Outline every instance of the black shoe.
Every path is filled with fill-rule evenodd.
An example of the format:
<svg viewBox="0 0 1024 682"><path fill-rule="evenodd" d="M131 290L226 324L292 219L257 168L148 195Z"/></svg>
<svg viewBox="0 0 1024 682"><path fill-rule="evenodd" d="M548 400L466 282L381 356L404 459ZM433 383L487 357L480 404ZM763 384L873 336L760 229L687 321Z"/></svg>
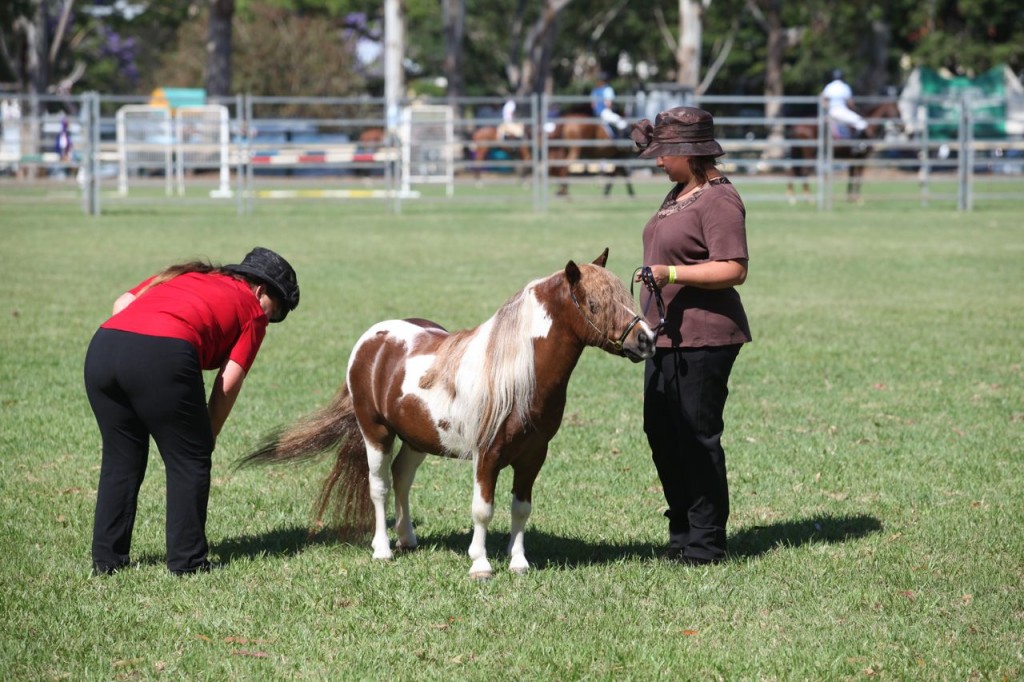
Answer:
<svg viewBox="0 0 1024 682"><path fill-rule="evenodd" d="M111 575L127 567L129 564L107 565L94 562L91 571L91 577L97 577Z"/></svg>
<svg viewBox="0 0 1024 682"><path fill-rule="evenodd" d="M199 565L193 568L178 571L172 570L170 571L172 575L179 576L193 575L199 573L208 573L219 569L223 567L222 564L214 563L208 561L204 561Z"/></svg>
<svg viewBox="0 0 1024 682"><path fill-rule="evenodd" d="M712 559L696 557L683 554L681 549L669 560L680 565L690 567L696 567L716 564L722 561L721 557Z"/></svg>
<svg viewBox="0 0 1024 682"><path fill-rule="evenodd" d="M679 547L670 547L658 556L660 559L666 561L677 561L683 554L685 548Z"/></svg>

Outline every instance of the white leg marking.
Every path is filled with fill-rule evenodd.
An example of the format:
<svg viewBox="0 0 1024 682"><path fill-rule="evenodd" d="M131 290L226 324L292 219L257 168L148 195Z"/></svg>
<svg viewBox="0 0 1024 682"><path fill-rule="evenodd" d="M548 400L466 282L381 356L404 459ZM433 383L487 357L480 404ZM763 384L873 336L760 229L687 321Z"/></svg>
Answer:
<svg viewBox="0 0 1024 682"><path fill-rule="evenodd" d="M403 444L392 466L395 500L395 529L397 537L396 548L403 549L415 549L417 545L417 540L411 518L411 513L409 503L409 495L415 476L416 471L425 458L425 453L418 452Z"/></svg>
<svg viewBox="0 0 1024 682"><path fill-rule="evenodd" d="M513 494L511 505L510 532L510 539L508 547L508 553L510 557L509 570L514 573L522 574L529 570L529 564L525 555L524 542L524 529L532 509L531 503L520 500Z"/></svg>
<svg viewBox="0 0 1024 682"><path fill-rule="evenodd" d="M486 555L486 536L488 526L493 516L493 504L489 504L484 501L481 494L479 483L474 480L474 489L472 507L472 514L474 525L473 537L469 549L469 556L472 560L470 571L470 576L477 579L490 578L494 573Z"/></svg>
<svg viewBox="0 0 1024 682"><path fill-rule="evenodd" d="M380 560L390 560L393 556L387 532L386 521L386 504L391 485L390 454L373 448L367 442L367 456L369 468L369 490L375 513L375 525L373 539L371 544L373 549L373 558Z"/></svg>

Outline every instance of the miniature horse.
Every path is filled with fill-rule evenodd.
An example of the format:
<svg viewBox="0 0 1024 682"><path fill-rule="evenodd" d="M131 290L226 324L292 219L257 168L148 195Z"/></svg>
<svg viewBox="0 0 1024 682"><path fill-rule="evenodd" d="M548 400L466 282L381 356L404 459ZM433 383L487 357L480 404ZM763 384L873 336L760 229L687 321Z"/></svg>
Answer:
<svg viewBox="0 0 1024 682"><path fill-rule="evenodd" d="M524 550L524 528L531 511L533 485L562 419L569 379L585 347L592 346L638 361L654 356L655 334L638 313L636 304L621 281L604 268L608 249L591 264L568 263L564 269L534 281L510 298L491 318L476 328L450 333L431 321L415 319L383 321L371 327L357 342L349 358L346 382L330 405L298 422L242 460L241 465L304 459L338 446L337 460L321 491L317 522L333 503L346 531L368 531L373 518L373 558L388 561L394 556L387 533L385 504L394 479L396 549L407 550L417 546L408 497L416 471L427 454L470 460L474 466L472 513L474 529L469 549L471 578L488 580L493 574L484 543L492 517L498 472L509 465L513 471L509 552L511 572L522 573L530 568ZM396 438L402 443L394 455Z"/></svg>
<svg viewBox="0 0 1024 682"><path fill-rule="evenodd" d="M900 118L898 106L895 101L886 101L871 109L864 117L868 124L862 138L842 139L835 137L834 125L829 121L829 128L835 140L833 144L833 158L839 160L853 160L848 169L847 199L852 202L860 201L860 190L865 167L864 162L872 152L871 140L881 138L889 122ZM817 142L819 133L818 124L800 124L792 127L792 137L797 140ZM791 177L801 179L804 198L813 204L807 177L814 169L808 165L790 167ZM814 161L818 155L818 145L791 147L791 157L807 162ZM793 178L787 184L787 194L790 205L796 203Z"/></svg>

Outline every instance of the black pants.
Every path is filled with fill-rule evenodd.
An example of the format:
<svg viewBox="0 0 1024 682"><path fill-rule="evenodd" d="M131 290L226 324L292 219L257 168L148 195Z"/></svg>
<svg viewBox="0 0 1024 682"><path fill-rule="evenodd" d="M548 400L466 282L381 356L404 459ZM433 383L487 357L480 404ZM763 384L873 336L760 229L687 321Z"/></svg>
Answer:
<svg viewBox="0 0 1024 682"><path fill-rule="evenodd" d="M740 346L733 346L690 349L659 349L646 365L644 400L644 426L668 507L670 549L682 551L683 555L705 560L720 560L726 552L726 525L729 514L729 500L725 456L721 443L724 409L728 393L728 380Z"/></svg>
<svg viewBox="0 0 1024 682"><path fill-rule="evenodd" d="M100 571L114 570L128 563L139 491L146 472L150 435L155 440L166 467L166 541L168 569L176 573L195 571L206 563L208 548L205 531L214 441L206 402L202 371L195 348L186 341L101 329L94 335L85 360L85 385L102 437L102 458L93 531L92 554L94 568Z"/></svg>

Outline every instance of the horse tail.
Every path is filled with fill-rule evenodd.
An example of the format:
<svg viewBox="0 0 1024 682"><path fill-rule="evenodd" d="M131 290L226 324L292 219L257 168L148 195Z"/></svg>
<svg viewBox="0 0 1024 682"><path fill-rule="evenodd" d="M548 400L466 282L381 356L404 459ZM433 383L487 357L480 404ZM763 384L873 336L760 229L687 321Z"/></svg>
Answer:
<svg viewBox="0 0 1024 682"><path fill-rule="evenodd" d="M351 395L346 383L328 405L306 416L287 428L270 435L259 448L239 461L238 466L308 461L337 446L337 458L323 485L316 505L315 527L323 527L322 519L327 511L331 510L335 526L343 540L367 534L373 528L374 510L369 494L369 472L365 446L355 414Z"/></svg>

